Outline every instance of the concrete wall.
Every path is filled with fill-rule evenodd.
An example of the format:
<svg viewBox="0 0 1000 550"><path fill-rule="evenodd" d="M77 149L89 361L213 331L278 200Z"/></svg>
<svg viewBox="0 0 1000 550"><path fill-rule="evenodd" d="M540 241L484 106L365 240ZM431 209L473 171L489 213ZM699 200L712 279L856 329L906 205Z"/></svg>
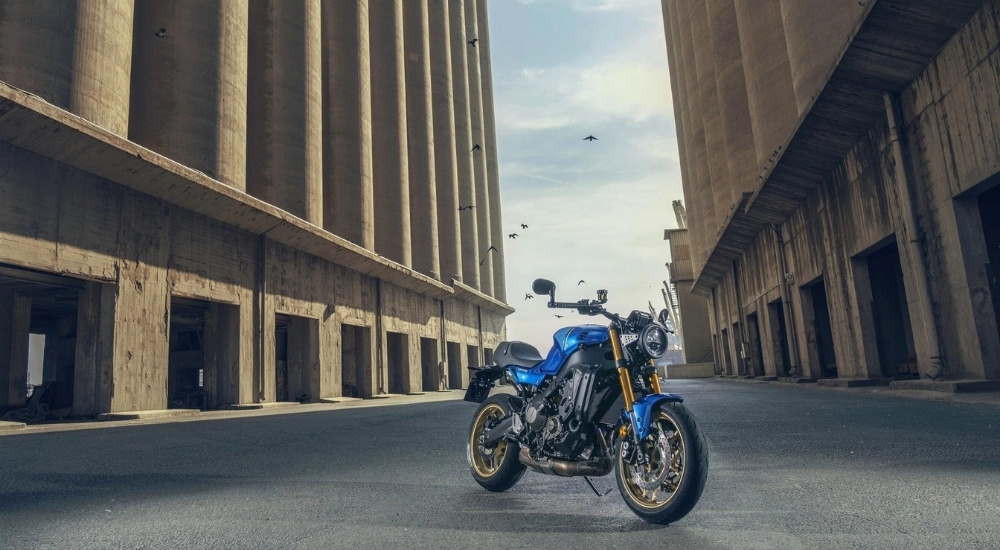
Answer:
<svg viewBox="0 0 1000 550"><path fill-rule="evenodd" d="M709 311L712 333L718 337L726 329L732 361L740 356L740 337L733 325L740 322L743 339L754 339L745 325L752 314L759 329L763 372L772 376L790 368L807 377L821 377L815 312L810 287L821 282L826 290L838 377L878 378L885 376L880 360L873 282L888 275L869 271L868 258L894 243L898 246L906 327L912 332L915 360L922 375L935 375L940 362L946 378L1000 378L1000 346L989 281L989 261L977 197L997 185L1000 162L995 136L1000 135L998 48L1000 44L1000 2L987 1L951 37L913 81L885 96L885 115L874 119L824 178L784 220L771 220L741 248L731 270L714 285ZM756 150L755 168L743 167L731 179L737 188L751 170L760 185L796 138L798 125L807 119L858 30L867 24L883 27L888 17L906 18L905 9L880 13L878 22L866 22L871 6L854 2L718 1L708 3L709 29L676 5L664 5L672 72L683 85L674 99L683 140L682 161L689 219L712 218L730 198L718 193L705 205L703 168L725 160L709 135L713 116L728 122L726 155L734 171L734 143L745 143L750 134ZM712 33L719 101L715 108L691 94L690 76L698 73L705 93L712 91L705 62L690 54L708 35ZM698 278L699 253L711 256L714 231L695 221L690 230L695 259L694 278ZM731 75L741 71L722 30L730 27L729 10L735 10L745 91ZM788 331L789 364L782 365L776 318L783 309ZM733 123L749 115L751 130ZM700 139L690 139L689 124Z"/></svg>

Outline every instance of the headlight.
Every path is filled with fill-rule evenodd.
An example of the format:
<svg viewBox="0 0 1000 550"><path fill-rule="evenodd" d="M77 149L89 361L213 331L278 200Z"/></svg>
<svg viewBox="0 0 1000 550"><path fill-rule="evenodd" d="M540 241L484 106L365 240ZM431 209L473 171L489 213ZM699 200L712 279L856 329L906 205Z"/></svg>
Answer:
<svg viewBox="0 0 1000 550"><path fill-rule="evenodd" d="M668 339L666 331L660 326L656 324L650 324L641 331L639 337L639 344L642 351L648 356L654 359L657 359L663 356L668 346Z"/></svg>

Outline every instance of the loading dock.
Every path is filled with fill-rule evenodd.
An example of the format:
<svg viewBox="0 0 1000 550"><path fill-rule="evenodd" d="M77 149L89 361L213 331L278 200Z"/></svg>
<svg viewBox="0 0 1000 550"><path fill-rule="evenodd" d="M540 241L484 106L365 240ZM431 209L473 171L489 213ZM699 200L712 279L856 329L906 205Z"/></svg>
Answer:
<svg viewBox="0 0 1000 550"><path fill-rule="evenodd" d="M346 397L371 397L371 328L344 324L341 329L342 354L342 395Z"/></svg>
<svg viewBox="0 0 1000 550"><path fill-rule="evenodd" d="M409 392L409 358L408 335L395 332L386 332L386 357L387 361L388 393L404 394Z"/></svg>
<svg viewBox="0 0 1000 550"><path fill-rule="evenodd" d="M992 298L993 312L997 327L998 339L1000 339L1000 184L979 196L978 200L982 226L988 261L986 269L990 293Z"/></svg>

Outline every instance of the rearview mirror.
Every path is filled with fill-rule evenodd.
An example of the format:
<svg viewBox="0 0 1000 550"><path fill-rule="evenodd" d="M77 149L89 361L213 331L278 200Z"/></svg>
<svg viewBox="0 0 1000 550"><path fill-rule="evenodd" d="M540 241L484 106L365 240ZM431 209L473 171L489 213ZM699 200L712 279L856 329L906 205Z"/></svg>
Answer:
<svg viewBox="0 0 1000 550"><path fill-rule="evenodd" d="M555 283L545 279L537 279L533 282L532 289L536 295L548 295L554 298L554 295L556 287Z"/></svg>
<svg viewBox="0 0 1000 550"><path fill-rule="evenodd" d="M608 298L608 291L605 289L601 289L597 291L597 300L599 304L603 304L607 302Z"/></svg>
<svg viewBox="0 0 1000 550"><path fill-rule="evenodd" d="M669 309L664 309L660 311L658 316L658 320L662 325L666 326L667 322L670 318L670 313Z"/></svg>

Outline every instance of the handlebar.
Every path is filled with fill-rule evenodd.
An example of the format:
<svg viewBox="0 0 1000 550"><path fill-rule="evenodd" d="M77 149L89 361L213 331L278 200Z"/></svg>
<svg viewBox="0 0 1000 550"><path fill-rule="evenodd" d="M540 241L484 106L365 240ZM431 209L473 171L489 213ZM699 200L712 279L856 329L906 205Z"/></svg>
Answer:
<svg viewBox="0 0 1000 550"><path fill-rule="evenodd" d="M551 301L547 304L549 308L577 309L580 314L585 315L602 315L611 320L616 322L620 320L619 314L609 312L602 306L603 302L596 300L588 300L584 299L577 302L559 302Z"/></svg>

